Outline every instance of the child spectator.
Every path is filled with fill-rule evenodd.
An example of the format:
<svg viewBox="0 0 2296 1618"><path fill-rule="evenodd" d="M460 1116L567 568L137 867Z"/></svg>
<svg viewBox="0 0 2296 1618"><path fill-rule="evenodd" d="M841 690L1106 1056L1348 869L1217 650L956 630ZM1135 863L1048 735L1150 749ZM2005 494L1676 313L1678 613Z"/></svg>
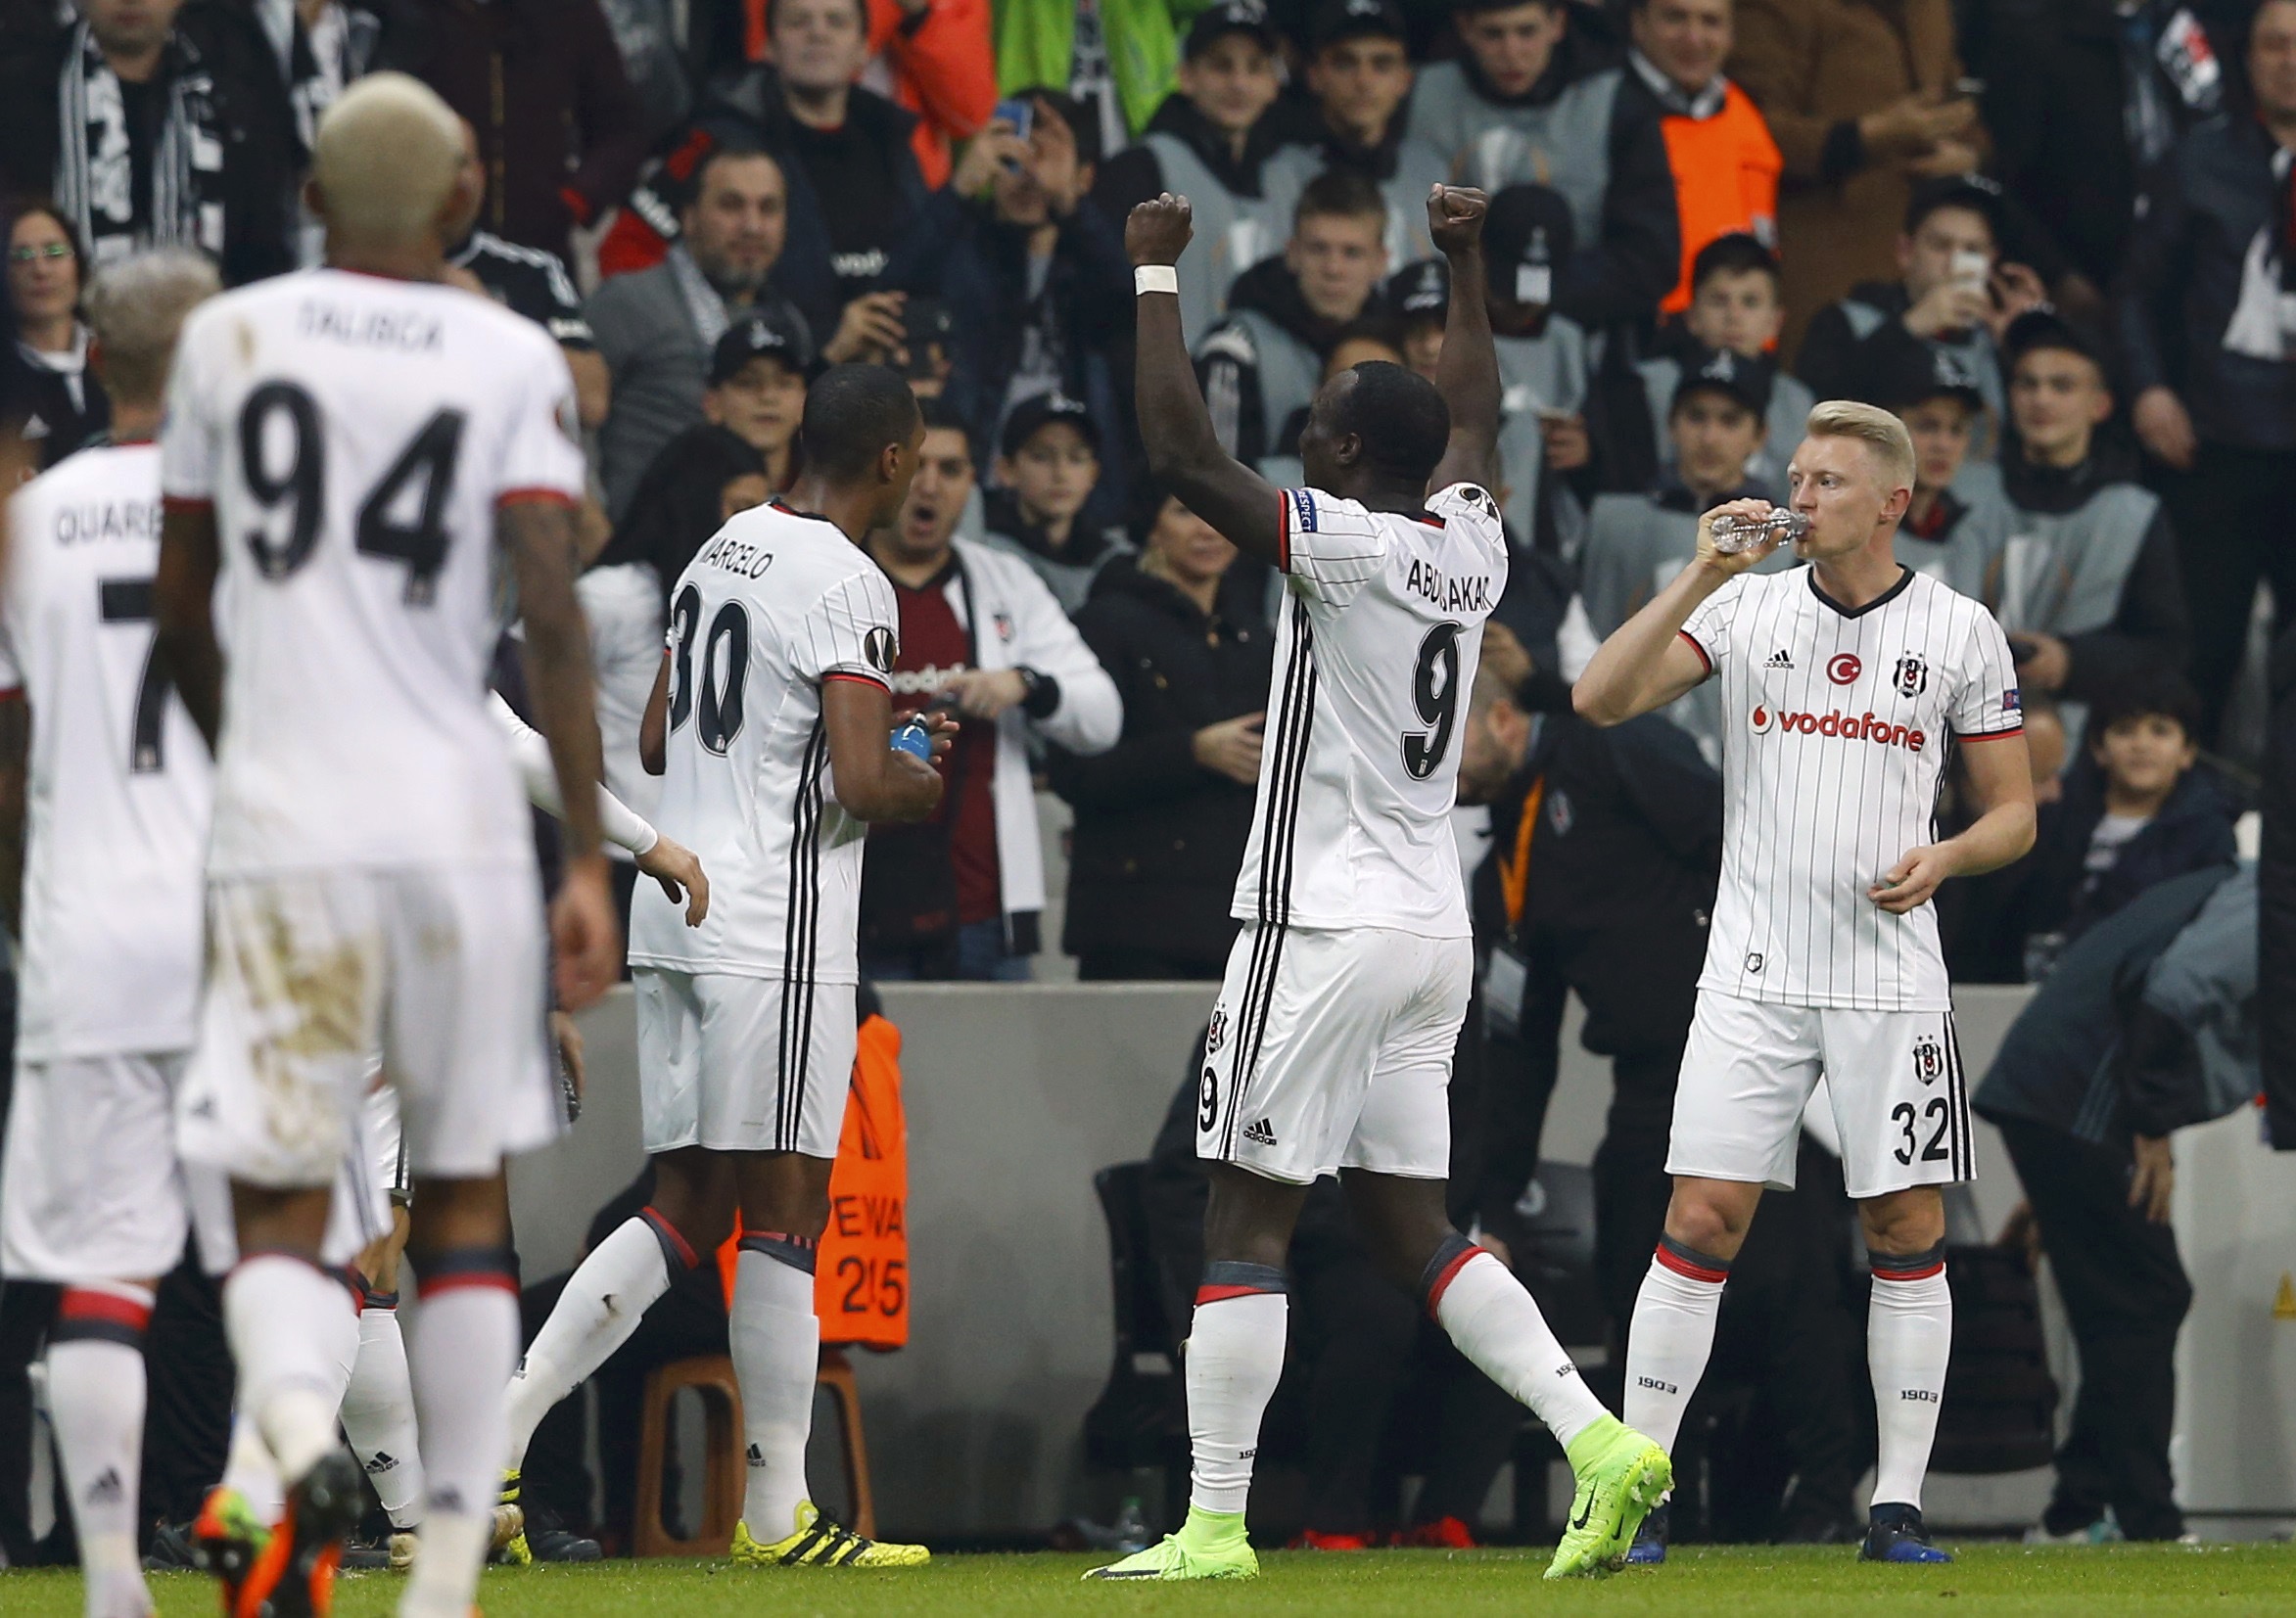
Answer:
<svg viewBox="0 0 2296 1618"><path fill-rule="evenodd" d="M745 441L765 459L769 489L776 491L787 489L796 479L794 439L802 416L807 384L804 338L792 320L768 313L755 313L735 322L715 346L703 399L704 417Z"/></svg>
<svg viewBox="0 0 2296 1618"><path fill-rule="evenodd" d="M1688 302L1681 324L1691 347L1773 361L1785 313L1779 265L1775 254L1750 234L1732 234L1709 242L1692 262ZM1762 449L1748 472L1746 484L1760 496L1781 503L1785 500L1785 469L1817 398L1804 382L1774 369ZM1661 354L1638 365L1654 428L1665 422L1683 373L1683 359L1677 354ZM1675 451L1663 428L1654 434L1661 467L1670 464Z"/></svg>
<svg viewBox="0 0 2296 1618"><path fill-rule="evenodd" d="M1504 486L1502 512L1517 542L1575 556L1584 524L1583 510L1570 490L1548 486L1550 476L1581 472L1592 460L1584 413L1589 384L1589 344L1585 329L1554 307L1561 267L1571 259L1574 238L1570 206L1560 193L1542 185L1510 186L1492 198L1484 233L1489 311L1503 388L1503 421L1498 446Z"/></svg>
<svg viewBox="0 0 2296 1618"><path fill-rule="evenodd" d="M1857 395L1892 409L1905 423L1915 449L1915 485L1907 514L1898 531L1894 552L1901 565L1928 575L1974 598L1983 596L1987 573L2005 544L2014 517L1991 466L1967 462L1973 437L1985 407L1982 392L1956 356L1939 349L1894 349L1883 365L1860 379ZM2033 707L2028 706L2028 745L2034 751Z"/></svg>
<svg viewBox="0 0 2296 1618"><path fill-rule="evenodd" d="M1084 604L1101 571L1118 557L1130 555L1134 549L1121 528L1096 529L1078 521L1101 477L1101 431L1084 403L1059 393L1038 394L1015 408L1006 422L996 471L1000 485L986 496L986 544L1019 557L1039 576L1072 619Z"/></svg>
<svg viewBox="0 0 2296 1618"><path fill-rule="evenodd" d="M1398 340L1406 365L1432 383L1436 379L1449 304L1449 275L1447 262L1439 257L1429 257L1404 267L1390 278L1382 297L1395 314Z"/></svg>

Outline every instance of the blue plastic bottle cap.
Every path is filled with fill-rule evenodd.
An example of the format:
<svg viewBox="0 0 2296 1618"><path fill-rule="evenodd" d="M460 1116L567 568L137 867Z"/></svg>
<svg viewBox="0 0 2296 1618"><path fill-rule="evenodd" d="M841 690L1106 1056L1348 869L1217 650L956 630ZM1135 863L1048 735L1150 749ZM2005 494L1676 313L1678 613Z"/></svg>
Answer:
<svg viewBox="0 0 2296 1618"><path fill-rule="evenodd" d="M908 753L929 763L932 755L932 736L921 722L913 720L891 732L890 746L894 750Z"/></svg>

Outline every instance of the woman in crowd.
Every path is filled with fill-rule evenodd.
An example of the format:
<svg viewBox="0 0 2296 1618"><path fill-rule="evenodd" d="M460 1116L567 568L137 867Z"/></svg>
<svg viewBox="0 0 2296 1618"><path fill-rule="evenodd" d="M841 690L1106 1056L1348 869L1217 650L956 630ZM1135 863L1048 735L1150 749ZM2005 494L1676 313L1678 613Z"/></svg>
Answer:
<svg viewBox="0 0 2296 1618"><path fill-rule="evenodd" d="M8 279L17 316L19 348L33 373L32 413L25 430L43 468L55 464L110 426L110 403L87 366L89 333L78 317L84 258L70 225L51 204L33 201L16 209L9 223Z"/></svg>

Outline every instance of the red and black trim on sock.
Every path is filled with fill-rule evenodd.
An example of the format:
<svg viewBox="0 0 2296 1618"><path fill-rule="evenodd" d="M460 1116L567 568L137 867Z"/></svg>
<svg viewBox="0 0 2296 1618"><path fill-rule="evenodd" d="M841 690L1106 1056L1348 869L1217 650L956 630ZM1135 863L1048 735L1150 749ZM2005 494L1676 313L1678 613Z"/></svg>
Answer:
<svg viewBox="0 0 2296 1618"><path fill-rule="evenodd" d="M1886 1254L1867 1250L1868 1265L1874 1279L1902 1282L1923 1280L1943 1273L1945 1269L1946 1247L1943 1241L1920 1253L1901 1255Z"/></svg>
<svg viewBox="0 0 2296 1618"><path fill-rule="evenodd" d="M697 1269L701 1260L691 1245L668 1219L648 1204L640 1209L635 1217L647 1225L660 1246L669 1271L673 1274Z"/></svg>
<svg viewBox="0 0 2296 1618"><path fill-rule="evenodd" d="M353 1265L346 1265L326 1271L342 1282L349 1293L354 1312L361 1312L368 1306L367 1301L372 1288L366 1276Z"/></svg>
<svg viewBox="0 0 2296 1618"><path fill-rule="evenodd" d="M1195 1303L1198 1307L1235 1298L1262 1294L1287 1294L1289 1289L1285 1272L1279 1268L1238 1261L1206 1262Z"/></svg>
<svg viewBox="0 0 2296 1618"><path fill-rule="evenodd" d="M741 1251L753 1252L786 1265L808 1275L816 1274L818 1258L818 1239L784 1232L759 1231L745 1233L738 1244Z"/></svg>
<svg viewBox="0 0 2296 1618"><path fill-rule="evenodd" d="M49 1334L51 1344L77 1341L104 1341L141 1351L154 1306L110 1290L70 1286L63 1291L54 1325Z"/></svg>
<svg viewBox="0 0 2296 1618"><path fill-rule="evenodd" d="M447 1292L474 1287L489 1287L506 1291L515 1298L519 1290L516 1252L508 1247L477 1246L445 1249L413 1257L418 1278L417 1297L426 1300Z"/></svg>
<svg viewBox="0 0 2296 1618"><path fill-rule="evenodd" d="M1475 1257L1487 1251L1454 1229L1442 1241L1423 1271L1420 1282L1420 1290L1429 1318L1435 1318L1444 1294L1460 1272Z"/></svg>
<svg viewBox="0 0 2296 1618"><path fill-rule="evenodd" d="M1690 1279L1717 1285L1727 1281L1731 1261L1704 1253L1670 1236L1663 1234L1655 1252L1656 1261L1663 1267Z"/></svg>
<svg viewBox="0 0 2296 1618"><path fill-rule="evenodd" d="M370 1287L362 1293L361 1304L362 1312L369 1311L395 1312L400 1303L398 1291L383 1292L374 1290Z"/></svg>

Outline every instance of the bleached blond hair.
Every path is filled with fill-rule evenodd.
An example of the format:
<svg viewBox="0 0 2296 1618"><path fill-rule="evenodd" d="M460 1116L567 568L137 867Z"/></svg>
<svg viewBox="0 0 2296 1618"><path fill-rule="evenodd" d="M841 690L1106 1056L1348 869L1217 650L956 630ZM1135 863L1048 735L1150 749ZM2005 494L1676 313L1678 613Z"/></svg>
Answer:
<svg viewBox="0 0 2296 1618"><path fill-rule="evenodd" d="M1908 430L1897 415L1873 405L1846 399L1820 401L1806 417L1805 434L1811 438L1852 439L1867 444L1889 489L1910 489L1914 486L1916 458Z"/></svg>
<svg viewBox="0 0 2296 1618"><path fill-rule="evenodd" d="M438 221L465 156L459 118L437 93L410 75L384 70L359 79L331 108L318 125L311 171L330 225L364 241L402 245L418 242Z"/></svg>
<svg viewBox="0 0 2296 1618"><path fill-rule="evenodd" d="M183 321L194 306L221 291L217 272L208 258L187 250L164 250L140 254L105 267L85 294L84 309L99 351L103 386L116 400L149 406L159 404L164 394L169 364Z"/></svg>

